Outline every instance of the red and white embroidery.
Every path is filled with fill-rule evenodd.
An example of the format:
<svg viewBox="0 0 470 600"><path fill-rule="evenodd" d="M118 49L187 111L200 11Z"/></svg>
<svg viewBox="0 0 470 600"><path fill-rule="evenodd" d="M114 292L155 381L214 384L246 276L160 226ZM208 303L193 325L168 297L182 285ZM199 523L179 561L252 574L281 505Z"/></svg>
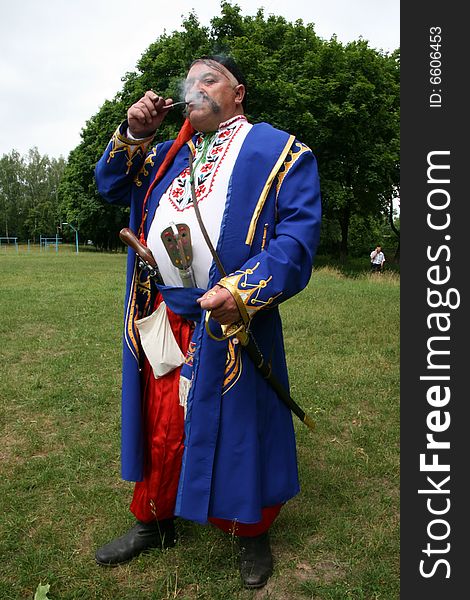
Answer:
<svg viewBox="0 0 470 600"><path fill-rule="evenodd" d="M197 164L195 171L195 189L198 202L202 202L211 192L219 169L233 140L242 126L246 121L246 116L240 115L223 124L210 144L205 161L201 164ZM168 191L168 196L171 203L178 211L182 211L188 208L192 205L192 198L190 186L189 168L185 168L182 172L173 182ZM204 141L206 134L200 134L196 140L194 162L197 163L197 160L202 156Z"/></svg>

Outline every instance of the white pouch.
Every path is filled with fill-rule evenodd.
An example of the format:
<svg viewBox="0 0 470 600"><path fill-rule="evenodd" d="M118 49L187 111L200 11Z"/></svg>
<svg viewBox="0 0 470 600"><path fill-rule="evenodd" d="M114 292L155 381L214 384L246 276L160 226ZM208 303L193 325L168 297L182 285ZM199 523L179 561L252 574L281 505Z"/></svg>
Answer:
<svg viewBox="0 0 470 600"><path fill-rule="evenodd" d="M168 319L165 302L162 301L156 310L149 316L135 322L138 328L140 335L142 347L149 362L152 367L155 378L161 377L183 364L185 357L181 351L177 343L173 333Z"/></svg>

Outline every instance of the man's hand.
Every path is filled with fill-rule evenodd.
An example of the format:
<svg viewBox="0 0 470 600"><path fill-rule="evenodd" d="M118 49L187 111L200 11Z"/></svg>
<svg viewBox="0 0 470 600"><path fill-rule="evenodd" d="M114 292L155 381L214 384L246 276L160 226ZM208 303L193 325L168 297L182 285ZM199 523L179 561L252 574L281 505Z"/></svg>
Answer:
<svg viewBox="0 0 470 600"><path fill-rule="evenodd" d="M129 130L132 135L137 138L144 138L153 135L164 119L169 111L163 107L173 103L172 99L163 100L165 99L159 96L152 91L147 91L143 97L129 108L127 114Z"/></svg>
<svg viewBox="0 0 470 600"><path fill-rule="evenodd" d="M201 308L211 311L211 317L218 321L222 325L228 325L236 322L240 320L241 316L235 300L228 290L218 285L216 285L205 293L202 297L197 300L200 304Z"/></svg>

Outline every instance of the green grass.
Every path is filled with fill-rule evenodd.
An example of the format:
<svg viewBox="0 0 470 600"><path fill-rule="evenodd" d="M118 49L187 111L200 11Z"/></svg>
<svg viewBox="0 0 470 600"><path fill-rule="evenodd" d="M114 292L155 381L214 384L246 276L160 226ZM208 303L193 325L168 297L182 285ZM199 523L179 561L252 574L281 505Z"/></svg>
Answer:
<svg viewBox="0 0 470 600"><path fill-rule="evenodd" d="M271 531L276 570L267 587L257 593L240 589L235 550L229 538L214 528L178 521L180 542L175 549L143 555L126 566L108 570L95 565L93 557L96 547L123 533L134 521L128 509L133 484L119 480L120 361L125 255L52 252L47 253L10 253L0 254L0 397L1 401L0 492L0 600L32 599L38 583L50 583L50 600L244 599L395 600L399 597L399 536L398 519L399 413L398 396L399 280L394 274L345 276L335 269L315 269L309 288L282 306L293 396L318 423L314 433L296 421L302 492L286 505Z"/></svg>

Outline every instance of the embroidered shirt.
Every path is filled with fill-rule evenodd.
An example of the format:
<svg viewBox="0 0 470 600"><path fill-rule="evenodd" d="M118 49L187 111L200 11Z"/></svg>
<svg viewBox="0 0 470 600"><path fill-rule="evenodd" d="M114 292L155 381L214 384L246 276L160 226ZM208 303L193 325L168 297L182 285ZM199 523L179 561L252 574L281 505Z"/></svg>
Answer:
<svg viewBox="0 0 470 600"><path fill-rule="evenodd" d="M215 133L200 133L196 139L193 167L194 171L195 191L201 216L214 247L217 246L230 178L237 157L244 140L252 126L242 114L221 124ZM181 286L182 282L176 267L172 264L161 238L161 233L172 224L187 224L190 229L193 256L192 267L197 287L207 288L209 273L213 258L200 230L193 206L189 168L186 168L175 178L162 196L149 231L147 243L157 262L165 285Z"/></svg>

